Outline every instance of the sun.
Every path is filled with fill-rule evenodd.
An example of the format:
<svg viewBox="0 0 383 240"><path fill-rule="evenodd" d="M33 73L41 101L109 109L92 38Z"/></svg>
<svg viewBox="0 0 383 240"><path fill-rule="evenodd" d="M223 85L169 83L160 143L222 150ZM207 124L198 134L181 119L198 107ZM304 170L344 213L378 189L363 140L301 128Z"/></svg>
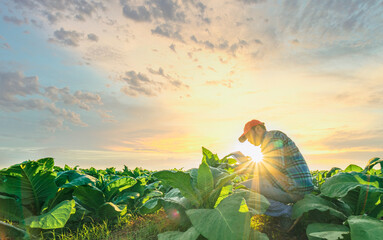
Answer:
<svg viewBox="0 0 383 240"><path fill-rule="evenodd" d="M242 152L245 156L247 156L251 157L251 161L257 163L259 163L263 161L263 155L260 147L255 146L246 141L247 142L242 143L235 148Z"/></svg>

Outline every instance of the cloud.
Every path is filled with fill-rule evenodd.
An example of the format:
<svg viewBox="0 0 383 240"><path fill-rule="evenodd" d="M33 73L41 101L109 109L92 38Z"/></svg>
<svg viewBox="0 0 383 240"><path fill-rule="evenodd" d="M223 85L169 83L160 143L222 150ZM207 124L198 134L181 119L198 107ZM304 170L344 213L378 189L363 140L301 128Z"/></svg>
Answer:
<svg viewBox="0 0 383 240"><path fill-rule="evenodd" d="M153 80L144 74L139 72L133 71L129 71L125 73L126 74L119 79L128 85L121 88L121 91L127 95L135 97L141 95L152 97L152 96L156 96L164 90L169 89L174 90L185 89L189 88L189 86L167 74L166 75L162 68L159 68L159 70L156 70L149 68L148 69L149 72L154 75L158 75L166 79L166 82Z"/></svg>
<svg viewBox="0 0 383 240"><path fill-rule="evenodd" d="M43 15L45 15L47 19L50 24L54 24L57 23L62 16L62 14L58 12L57 12L54 14L50 13L52 12L44 11Z"/></svg>
<svg viewBox="0 0 383 240"><path fill-rule="evenodd" d="M60 89L53 86L45 87L40 84L37 76L25 77L22 72L0 72L0 108L6 111L15 112L30 110L45 110L49 112L53 115L55 120L50 119L42 121L42 124L50 129L56 124L58 126L62 126L61 122L65 120L79 126L86 126L88 125L81 120L80 114L68 109L60 108L56 106L56 103L70 106L75 105L82 109L90 111L92 105L102 105L101 97L96 94L88 92L77 91L73 94L70 93L69 88L64 88Z"/></svg>
<svg viewBox="0 0 383 240"><path fill-rule="evenodd" d="M126 72L124 77L120 78L128 85L122 88L121 91L127 95L132 96L144 95L147 96L156 96L159 91L160 93L160 88L159 83L151 80L144 74L140 73L136 73L135 71L129 71L127 72Z"/></svg>
<svg viewBox="0 0 383 240"><path fill-rule="evenodd" d="M61 109L55 106L55 104L51 103L49 104L48 104L46 108L53 114L57 117L67 120L76 125L81 126L89 126L85 123L83 122L82 121L79 114L69 110L65 109Z"/></svg>
<svg viewBox="0 0 383 240"><path fill-rule="evenodd" d="M7 43L2 43L0 46L2 47L0 48L7 49L11 49L11 46Z"/></svg>
<svg viewBox="0 0 383 240"><path fill-rule="evenodd" d="M64 120L60 118L48 118L50 119L45 119L40 122L43 127L50 132L54 132L58 129L64 129L64 123L63 125Z"/></svg>
<svg viewBox="0 0 383 240"><path fill-rule="evenodd" d="M323 146L324 149L335 150L342 151L340 150L354 151L358 150L360 151L365 150L378 149L383 150L382 146L383 138L383 129L376 129L374 130L336 130L326 137L318 141L315 145Z"/></svg>
<svg viewBox="0 0 383 240"><path fill-rule="evenodd" d="M25 97L29 95L40 94L40 85L36 76L30 77L26 77L20 72L0 72L0 99L5 100L13 100L17 95Z"/></svg>
<svg viewBox="0 0 383 240"><path fill-rule="evenodd" d="M78 19L84 19L91 16L98 10L102 10L102 11L106 9L103 4L103 1L68 0L49 1L45 0L14 0L15 4L20 8L29 10L33 10L34 13L39 12L43 15L47 17L47 19L50 23L54 23L61 19L67 18Z"/></svg>
<svg viewBox="0 0 383 240"><path fill-rule="evenodd" d="M230 50L229 50L232 55L235 56L237 51L243 48L248 46L248 43L244 40L239 40L238 43L235 43L230 46Z"/></svg>
<svg viewBox="0 0 383 240"><path fill-rule="evenodd" d="M165 0L145 1L141 1L140 0L141 4L133 4L132 2L125 0L121 0L120 3L123 8L122 10L125 17L138 22L151 22L154 20L164 23L187 23L187 14L189 13L195 17L196 16L204 22L209 24L211 20L205 16L205 12L206 6L202 2L193 0L185 0L181 1L173 0Z"/></svg>
<svg viewBox="0 0 383 240"><path fill-rule="evenodd" d="M151 14L147 9L145 6L140 6L135 9L126 4L124 4L123 7L123 15L128 18L138 22L151 22Z"/></svg>
<svg viewBox="0 0 383 240"><path fill-rule="evenodd" d="M205 84L207 85L218 86L220 85L228 88L232 88L232 84L235 82L232 80L221 80L219 81L206 81Z"/></svg>
<svg viewBox="0 0 383 240"><path fill-rule="evenodd" d="M88 39L88 40L96 42L100 39L99 38L96 34L91 33L87 35Z"/></svg>
<svg viewBox="0 0 383 240"><path fill-rule="evenodd" d="M74 46L74 47L78 46L83 34L79 33L75 31L67 31L63 28L60 28L60 30L56 30L54 33L54 35L55 39L49 39L54 42L58 42L64 45L70 46Z"/></svg>
<svg viewBox="0 0 383 240"><path fill-rule="evenodd" d="M236 0L245 4L255 4L259 3L266 2L266 0Z"/></svg>
<svg viewBox="0 0 383 240"><path fill-rule="evenodd" d="M205 40L206 41L201 41L197 40L196 36L194 35L193 34L190 38L190 40L191 40L196 43L205 47L205 48L213 50L215 48L214 44L209 41Z"/></svg>
<svg viewBox="0 0 383 240"><path fill-rule="evenodd" d="M297 39L295 39L291 41L291 44L295 45L299 45L299 40Z"/></svg>
<svg viewBox="0 0 383 240"><path fill-rule="evenodd" d="M378 107L382 106L383 102L383 87L380 87L376 86L374 87L362 87L358 89L353 90L345 91L341 93L337 93L331 100L337 103L342 103L347 105L358 106Z"/></svg>
<svg viewBox="0 0 383 240"><path fill-rule="evenodd" d="M50 87L45 88L45 93L43 94L54 102L60 101L67 105L76 105L82 109L89 111L91 109L90 105L102 105L101 97L97 94L92 93L88 92L77 91L73 94L70 93L70 91L68 87L62 88L60 89L52 86Z"/></svg>
<svg viewBox="0 0 383 240"><path fill-rule="evenodd" d="M254 42L258 44L262 45L263 43L261 40L257 39L255 39Z"/></svg>
<svg viewBox="0 0 383 240"><path fill-rule="evenodd" d="M193 34L190 38L191 41L198 44L198 45L203 46L207 49L213 50L216 49L228 51L226 52L232 55L232 56L236 56L236 54L239 50L249 46L248 42L244 40L238 40L238 42L230 44L228 40L220 40L218 44L214 44L211 42L207 40L203 41L204 40L198 40L196 36L194 35Z"/></svg>
<svg viewBox="0 0 383 240"><path fill-rule="evenodd" d="M174 52L176 52L175 48L175 44L172 44L168 47Z"/></svg>
<svg viewBox="0 0 383 240"><path fill-rule="evenodd" d="M189 88L189 86L188 85L183 83L181 80L177 79L176 79L168 74L165 74L164 70L161 67L157 70L155 70L151 68L148 68L148 71L152 74L161 76L170 81L167 83L171 84L169 85L172 86L176 88Z"/></svg>
<svg viewBox="0 0 383 240"><path fill-rule="evenodd" d="M4 15L3 20L6 22L14 24L19 26L24 24L28 24L28 20L26 18L22 19L18 19L17 17L11 16L5 16Z"/></svg>
<svg viewBox="0 0 383 240"><path fill-rule="evenodd" d="M168 20L180 22L184 22L185 20L185 13L181 10L179 4L178 6L177 1L169 0L159 0L155 1L152 1L152 5L151 7L153 15L156 18L162 18L166 20Z"/></svg>
<svg viewBox="0 0 383 240"><path fill-rule="evenodd" d="M184 42L183 38L180 33L180 29L174 30L172 25L168 24L163 24L159 26L158 26L154 29L151 30L151 33L155 35L158 35L166 37L172 39L177 40L181 42Z"/></svg>

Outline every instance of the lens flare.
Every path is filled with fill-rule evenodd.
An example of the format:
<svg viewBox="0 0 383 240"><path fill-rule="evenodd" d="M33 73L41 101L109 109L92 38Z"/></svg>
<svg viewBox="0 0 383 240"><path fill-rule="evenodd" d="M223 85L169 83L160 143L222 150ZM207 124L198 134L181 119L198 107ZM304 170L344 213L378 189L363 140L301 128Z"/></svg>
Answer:
<svg viewBox="0 0 383 240"><path fill-rule="evenodd" d="M261 162L263 159L263 155L260 147L259 146L255 146L246 141L247 142L241 143L239 146L238 144L236 149L237 149L242 152L245 156L247 156L251 157L251 161L257 163Z"/></svg>
<svg viewBox="0 0 383 240"><path fill-rule="evenodd" d="M173 220L178 220L180 218L180 214L178 210L176 209L171 209L169 212L168 216Z"/></svg>

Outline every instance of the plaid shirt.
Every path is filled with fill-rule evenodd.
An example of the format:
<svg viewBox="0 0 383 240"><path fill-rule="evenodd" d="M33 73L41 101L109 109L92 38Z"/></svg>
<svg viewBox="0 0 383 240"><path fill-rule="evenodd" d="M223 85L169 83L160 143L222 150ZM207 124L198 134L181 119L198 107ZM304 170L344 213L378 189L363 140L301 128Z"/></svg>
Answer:
<svg viewBox="0 0 383 240"><path fill-rule="evenodd" d="M274 185L287 192L296 193L310 193L313 189L312 176L306 163L301 153L295 144L287 135L280 131L267 131L264 136L261 146L264 159L261 165L261 172L267 175L268 177Z"/></svg>

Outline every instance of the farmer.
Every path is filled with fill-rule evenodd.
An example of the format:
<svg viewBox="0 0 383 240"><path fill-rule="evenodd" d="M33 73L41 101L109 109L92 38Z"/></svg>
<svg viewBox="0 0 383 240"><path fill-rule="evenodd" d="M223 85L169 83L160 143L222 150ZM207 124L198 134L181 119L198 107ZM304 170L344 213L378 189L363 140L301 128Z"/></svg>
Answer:
<svg viewBox="0 0 383 240"><path fill-rule="evenodd" d="M248 170L252 165L255 177L242 183L246 187L259 193L266 197L270 202L270 206L265 214L274 217L281 217L281 226L284 230L288 230L292 226L293 222L291 219L292 211L292 204L303 198L305 194L310 193L313 189L312 176L306 163L302 155L296 145L287 135L280 131L267 131L263 122L256 120L251 120L245 124L244 130L243 134L239 137L239 141L243 143L247 140L252 144L256 146L260 146L263 156L263 161L256 164L248 165L250 164L240 164ZM237 151L238 157L246 157Z"/></svg>

